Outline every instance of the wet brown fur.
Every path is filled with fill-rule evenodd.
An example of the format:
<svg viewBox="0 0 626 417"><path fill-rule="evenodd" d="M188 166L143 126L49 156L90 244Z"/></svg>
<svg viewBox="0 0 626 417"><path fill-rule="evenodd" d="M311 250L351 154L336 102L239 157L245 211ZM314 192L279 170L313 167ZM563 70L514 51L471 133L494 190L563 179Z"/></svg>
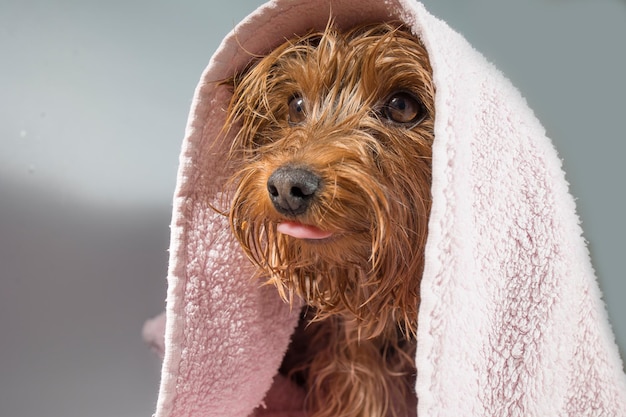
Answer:
<svg viewBox="0 0 626 417"><path fill-rule="evenodd" d="M415 340L420 281L430 205L431 155L434 115L434 90L427 54L415 36L395 24L368 25L340 33L330 24L323 33L313 33L286 42L230 80L234 94L228 110L227 126L240 125L228 158L236 171L230 182L234 192L229 214L232 228L241 245L267 282L276 286L281 297L293 304L298 297L304 301L306 324L301 328L305 339L295 361L286 361L284 369L307 390L307 407L312 417L378 417L406 415L407 399L413 398ZM323 187L310 209L295 220L335 233L323 242L298 239L278 233L275 226L286 218L275 210L267 193L267 181L273 171L286 164L308 167L323 179ZM380 107L390 93L407 90L419 98L426 109L427 117L416 126L396 125L381 117ZM306 104L306 121L290 124L288 102L295 95L302 95Z"/></svg>

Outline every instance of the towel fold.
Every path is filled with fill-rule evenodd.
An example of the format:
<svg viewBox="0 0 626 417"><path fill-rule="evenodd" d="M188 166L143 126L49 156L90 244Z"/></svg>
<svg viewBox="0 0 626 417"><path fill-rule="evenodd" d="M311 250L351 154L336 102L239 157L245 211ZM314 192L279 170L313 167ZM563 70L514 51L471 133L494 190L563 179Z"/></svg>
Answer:
<svg viewBox="0 0 626 417"><path fill-rule="evenodd" d="M181 154L173 216L165 333L158 329L164 318L145 327L145 337L165 351L156 417L191 417L302 416L303 392L277 373L299 315L282 302L273 288L261 287L231 234L227 220L210 207L229 201L223 184L230 174L223 163L229 142L216 140L222 126L230 93L216 83L244 67L254 55L266 53L290 36L324 28L331 14L340 29L371 22L402 21L415 32L429 52L436 92L435 142L433 146L432 203L419 310L416 389L418 417L469 417L626 416L626 379L559 158L546 133L517 90L455 31L428 13L420 3L408 0L272 0L245 19L226 37L210 61L196 91Z"/></svg>

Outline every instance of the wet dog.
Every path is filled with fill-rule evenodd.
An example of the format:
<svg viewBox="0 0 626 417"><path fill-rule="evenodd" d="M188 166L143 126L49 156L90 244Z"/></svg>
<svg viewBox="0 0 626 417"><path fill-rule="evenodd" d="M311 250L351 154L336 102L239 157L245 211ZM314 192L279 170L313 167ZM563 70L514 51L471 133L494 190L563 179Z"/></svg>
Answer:
<svg viewBox="0 0 626 417"><path fill-rule="evenodd" d="M308 412L315 417L378 417L407 415L407 404L414 404L415 352L419 290L430 205L431 162L434 116L434 89L428 56L418 38L397 24L366 25L340 32L330 24L325 31L289 40L227 81L233 92L225 129L238 126L228 160L236 172L229 182L233 195L229 213L231 226L244 251L258 268L259 274L276 287L281 297L295 305L303 304L302 323L281 369L306 390Z"/></svg>

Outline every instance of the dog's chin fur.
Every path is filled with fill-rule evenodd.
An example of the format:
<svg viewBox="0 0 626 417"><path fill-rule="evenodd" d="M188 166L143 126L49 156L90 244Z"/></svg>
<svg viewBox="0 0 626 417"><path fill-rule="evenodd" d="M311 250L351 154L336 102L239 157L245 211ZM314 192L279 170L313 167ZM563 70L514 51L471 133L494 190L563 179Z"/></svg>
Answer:
<svg viewBox="0 0 626 417"><path fill-rule="evenodd" d="M423 257L430 203L431 159L434 113L434 91L427 54L416 38L401 27L388 24L366 26L340 33L329 24L328 29L286 42L230 80L234 91L226 126L239 125L228 159L236 173L228 184L234 190L229 214L232 228L244 251L258 267L258 271L289 303L300 297L306 306L303 316L307 324L301 329L307 340L299 354L286 360L283 368L307 389L308 409L312 416L375 417L406 414L403 406L411 396L415 371L413 361ZM277 168L285 165L308 168L321 178L320 190L306 212L293 217L278 213L267 192L267 180ZM406 91L423 103L425 118L415 125L395 123L385 118L380 108L390 93ZM298 239L277 232L277 224L288 220L314 226L333 235L323 240ZM302 120L290 121L289 100L297 95L304 99L307 116Z"/></svg>

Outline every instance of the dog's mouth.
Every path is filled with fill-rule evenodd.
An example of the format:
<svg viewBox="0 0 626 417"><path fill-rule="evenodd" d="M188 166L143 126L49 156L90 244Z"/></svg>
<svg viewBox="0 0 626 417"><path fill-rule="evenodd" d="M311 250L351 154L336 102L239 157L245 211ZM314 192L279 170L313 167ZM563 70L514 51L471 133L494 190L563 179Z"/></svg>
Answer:
<svg viewBox="0 0 626 417"><path fill-rule="evenodd" d="M284 221L278 224L277 229L278 232L298 239L315 240L322 240L327 239L333 236L333 232L324 230L312 225L305 224L295 221Z"/></svg>

